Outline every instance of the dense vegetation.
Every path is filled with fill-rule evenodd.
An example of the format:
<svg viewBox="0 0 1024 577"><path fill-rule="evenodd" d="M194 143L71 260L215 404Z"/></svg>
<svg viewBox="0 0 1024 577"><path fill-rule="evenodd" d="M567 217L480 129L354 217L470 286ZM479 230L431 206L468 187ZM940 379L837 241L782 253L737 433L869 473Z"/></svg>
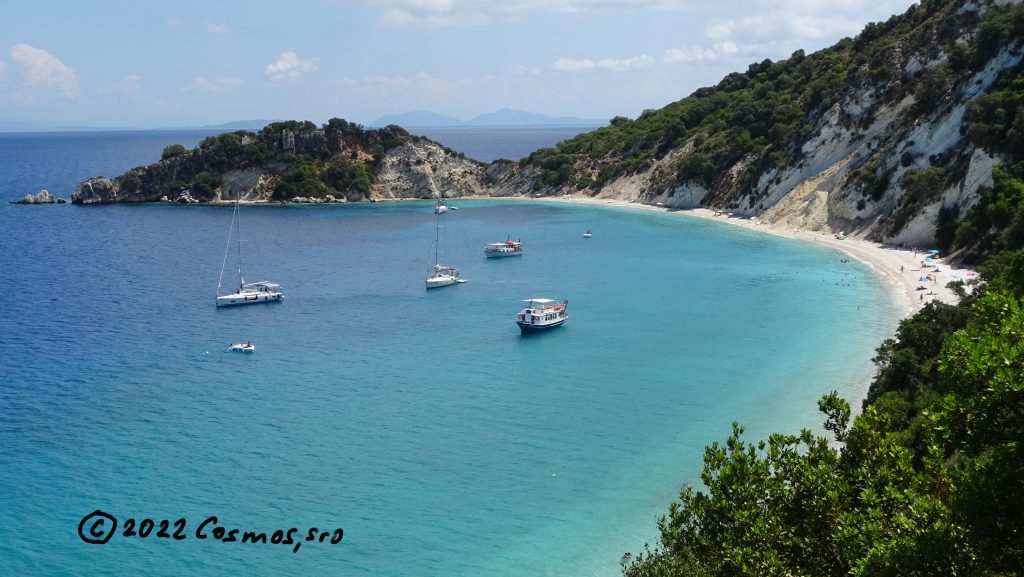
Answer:
<svg viewBox="0 0 1024 577"><path fill-rule="evenodd" d="M1024 238L1019 231L1024 222L1024 185L1017 171L997 170L996 184L959 228L983 233L970 235L985 283L977 285L955 305L932 302L914 316L902 321L895 336L879 346L875 360L878 370L860 415L850 423L850 406L833 392L819 402L831 440L804 430L796 435L773 435L763 442L746 442L737 424L724 444L715 443L705 450L701 490L687 486L660 522L661 545L647 551L624 572L628 577L768 575L970 575L1003 576L1024 574Z"/></svg>
<svg viewBox="0 0 1024 577"><path fill-rule="evenodd" d="M912 93L915 103L907 113L920 118L937 112L952 99L952 88L962 86L1002 48L1024 37L1024 8L1019 4L991 10L979 24L977 11L959 10L961 3L950 0L925 0L883 23L870 24L856 39L846 38L827 49L808 55L798 50L784 61L752 63L745 73L730 73L717 86L699 89L690 96L658 110L646 111L634 120L617 116L605 127L532 154L522 162L542 170L535 188L548 190L596 188L613 179L649 170L657 159L662 161L652 179L659 192L678 184L699 184L712 193L703 204L722 205L749 194L751 207L765 191L758 189L758 179L775 168L793 165L803 157L803 145L815 131L820 117L852 94L869 93L873 99L863 111L841 113L845 127L868 127L880 105L896 103ZM999 143L1003 150L1022 150L1024 114L1018 114L1019 101L1005 95L1006 105L997 110L984 101L975 107L976 116L993 109L985 124L993 128L977 138ZM865 184L862 203L877 202L890 184L892 173L869 164L859 168ZM945 54L944 62L927 69L904 71L904 64L911 55L923 63L939 59ZM955 153L932 161L938 168L956 163ZM976 29L973 42L957 41Z"/></svg>
<svg viewBox="0 0 1024 577"><path fill-rule="evenodd" d="M239 130L205 138L191 154L180 144L165 147L161 160L187 159L172 186L176 191L189 190L194 197L203 200L211 200L226 171L255 167L268 170L274 177L273 199L284 200L299 197L364 198L374 183L375 171L387 150L415 138L398 126L390 126L379 129L365 129L360 125L336 118L319 127L308 121L291 121L272 123L257 132Z"/></svg>
<svg viewBox="0 0 1024 577"><path fill-rule="evenodd" d="M964 127L972 144L1007 162L993 169L993 186L981 187L973 207L944 206L938 216L937 241L977 267L984 281L962 290L959 305L933 302L900 324L895 336L878 347L874 361L878 368L860 415L851 421L851 407L834 392L818 402L829 438L804 430L794 435L775 434L763 441L746 441L738 424L726 440L706 448L700 487L686 486L660 523L661 540L623 571L629 577L772 575L967 575L1004 576L1024 574L1024 84L1019 66L1002 74L992 91L969 104ZM866 74L880 78L894 73L885 66L886 49L910 34L930 32L949 57L940 70L899 82L914 84L918 106L942 106L943 95L959 76L977 69L1006 45L1024 36L1024 5L1016 4L991 12L970 44L948 44L959 22L950 22L952 2L934 1L915 5L905 16L868 27L857 40L841 42L820 56L833 63L829 71L815 69L788 93L806 106L829 106L837 97L838 81L855 82ZM808 59L796 54L786 63L766 64L675 104L676 114L715 102L701 115L677 123L676 140L694 139L702 164L683 166L682 179L705 179L739 154L753 153L761 164L771 154L796 155L785 143L799 141L802 114L792 125L758 111L736 125L728 119L743 101L723 95L731 85L758 86L799 70ZM651 119L643 117L532 157L531 162L547 162L553 171L563 167L555 160L604 142L607 165L621 166L629 154L608 155L631 130L634 136L652 129ZM930 201L954 169L935 166L905 172L901 184L904 194L891 215L891 226L899 226ZM710 123L743 146L708 145ZM871 191L876 173L864 169L861 175ZM827 73L837 84L810 88ZM890 84L893 98L911 88ZM652 131L644 139L663 139L668 132Z"/></svg>

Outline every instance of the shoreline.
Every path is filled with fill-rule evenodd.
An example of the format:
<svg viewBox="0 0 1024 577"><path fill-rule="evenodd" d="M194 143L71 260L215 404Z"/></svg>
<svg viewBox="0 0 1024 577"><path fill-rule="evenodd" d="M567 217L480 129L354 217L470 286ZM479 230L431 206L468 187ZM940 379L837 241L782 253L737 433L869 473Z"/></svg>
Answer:
<svg viewBox="0 0 1024 577"><path fill-rule="evenodd" d="M944 285L952 281L970 279L976 274L971 268L950 265L941 258L936 259L938 270L921 266L929 247L921 247L916 250L884 245L871 241L849 237L841 239L832 234L798 229L761 222L755 218L751 219L732 217L706 208L684 209L673 209L619 200L572 196L558 198L544 197L527 199L540 201L640 209L667 212L689 217L705 219L835 249L857 260L871 268L882 281L902 311L901 319L912 316L929 302L936 300L949 304L959 302L956 294ZM929 275L933 280L919 281Z"/></svg>

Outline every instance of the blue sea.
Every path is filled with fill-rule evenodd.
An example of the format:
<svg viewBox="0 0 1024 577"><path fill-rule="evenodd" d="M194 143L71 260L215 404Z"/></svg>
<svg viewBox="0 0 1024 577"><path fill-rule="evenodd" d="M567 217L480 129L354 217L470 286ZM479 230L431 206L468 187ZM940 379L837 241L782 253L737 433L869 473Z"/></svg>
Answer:
<svg viewBox="0 0 1024 577"><path fill-rule="evenodd" d="M821 426L815 400L833 388L857 404L871 375L872 350L894 330L898 311L872 271L827 249L674 213L511 200L454 200L459 209L440 216L441 261L459 267L468 284L424 290L436 218L429 202L241 207L245 277L282 283L283 303L217 309L214 298L232 216L230 207L145 205L99 206L0 204L0 522L0 574L456 576L616 576L621 555L657 542L657 520L684 484L698 483L704 445L727 437L732 420L746 425L749 439ZM153 161L168 143L191 145L181 134L0 135L0 188L9 199L44 188L67 198L68 183ZM558 330L522 338L513 320L523 298L569 298L570 320ZM509 237L523 240L525 255L510 259L485 259L482 246ZM230 353L227 343L251 339L255 354ZM265 534L267 542L241 542L244 533Z"/></svg>
<svg viewBox="0 0 1024 577"><path fill-rule="evenodd" d="M517 160L523 158L538 149L553 146L559 142L571 139L579 134L595 130L597 126L522 126L520 127L438 127L408 128L410 133L424 136L441 143L472 158L485 162L490 162L500 159Z"/></svg>

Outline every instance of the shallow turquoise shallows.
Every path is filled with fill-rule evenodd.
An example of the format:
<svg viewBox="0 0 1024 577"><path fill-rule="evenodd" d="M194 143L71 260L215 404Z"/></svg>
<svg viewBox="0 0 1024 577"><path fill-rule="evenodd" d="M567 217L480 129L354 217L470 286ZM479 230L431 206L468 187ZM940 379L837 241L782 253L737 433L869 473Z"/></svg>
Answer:
<svg viewBox="0 0 1024 577"><path fill-rule="evenodd" d="M749 437L821 426L814 402L832 388L856 402L870 376L872 351L895 327L896 310L871 270L830 250L670 213L532 202L454 200L439 229L443 263L459 267L466 284L425 291L435 219L431 202L321 206L242 206L243 264L248 280L278 281L286 292L283 303L216 309L214 299L232 207L140 206L0 206L2 292L0 298L0 508L3 512L0 574L455 576L616 576L621 555L657 541L656 521L684 483L697 482L703 446L726 437L733 419L747 426ZM522 338L514 320L523 299L532 297L568 298L570 319L562 328ZM117 533L105 544L87 544L78 535L81 520L98 509L118 519ZM509 237L523 240L523 258L485 259L482 246ZM266 533L267 543L218 542L215 528ZM227 344L242 339L257 345L253 354L228 353ZM81 529L90 540L110 526L92 517ZM146 517L156 522L146 538L124 535L143 531ZM163 519L172 538L157 537Z"/></svg>

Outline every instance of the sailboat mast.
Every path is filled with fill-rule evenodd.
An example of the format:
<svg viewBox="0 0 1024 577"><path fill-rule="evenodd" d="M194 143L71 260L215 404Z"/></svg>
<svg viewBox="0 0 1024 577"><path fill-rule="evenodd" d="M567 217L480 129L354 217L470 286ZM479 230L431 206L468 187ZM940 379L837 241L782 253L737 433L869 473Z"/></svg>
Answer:
<svg viewBox="0 0 1024 577"><path fill-rule="evenodd" d="M238 241L237 245L238 259L238 264L239 288L241 290L245 283L242 273L242 262L241 243L242 239L241 226L239 211L241 191L236 200L236 207L235 214L237 223Z"/></svg>
<svg viewBox="0 0 1024 577"><path fill-rule="evenodd" d="M230 240L234 230L234 225L237 214L238 207L236 202L236 206L233 209L233 214L231 224L229 231L228 238L225 244L225 251L220 276L218 281L217 294L220 295L221 290L223 283L223 275L226 268L226 262L230 249Z"/></svg>
<svg viewBox="0 0 1024 577"><path fill-rule="evenodd" d="M433 263L435 270L439 262L439 230L440 214L435 214L435 233L433 243Z"/></svg>

